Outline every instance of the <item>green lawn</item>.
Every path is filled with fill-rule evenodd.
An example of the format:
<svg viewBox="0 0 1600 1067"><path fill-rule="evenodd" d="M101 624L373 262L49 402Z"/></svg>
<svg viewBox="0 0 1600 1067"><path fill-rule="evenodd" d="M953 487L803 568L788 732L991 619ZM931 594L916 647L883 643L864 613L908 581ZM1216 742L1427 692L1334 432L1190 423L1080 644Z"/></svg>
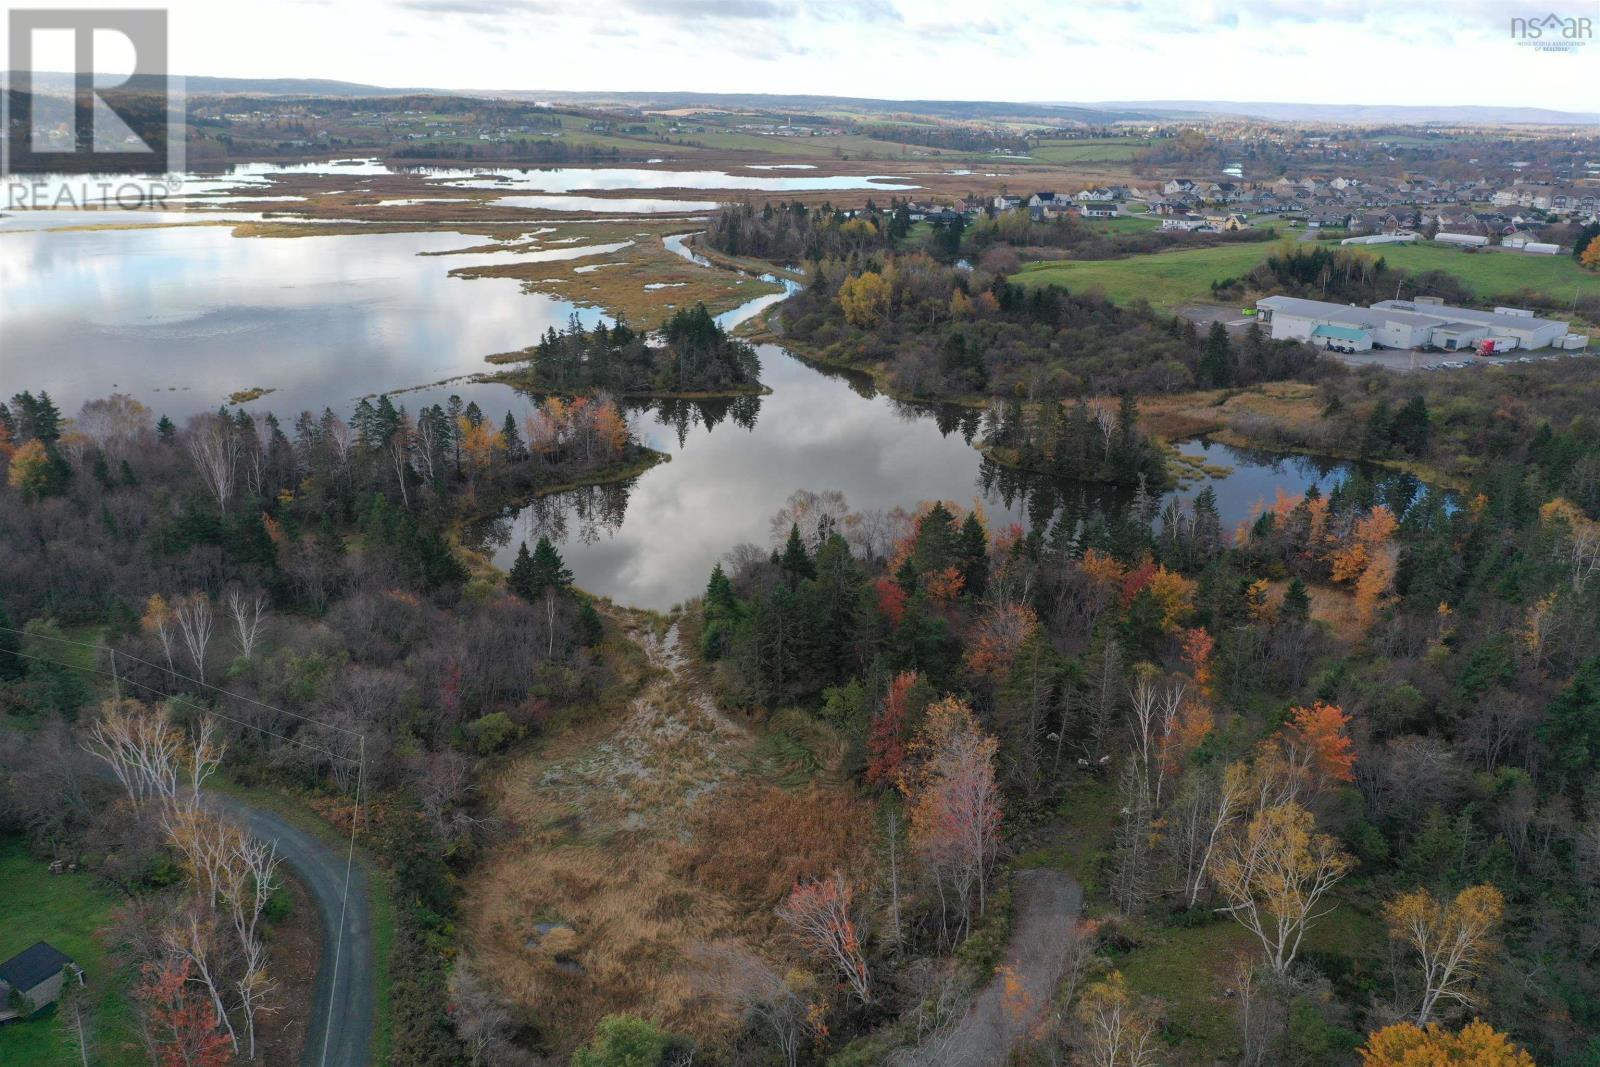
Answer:
<svg viewBox="0 0 1600 1067"><path fill-rule="evenodd" d="M1241 275L1266 258L1276 242L1255 242L1134 256L1118 260L1086 261L1053 261L1026 265L1012 279L1026 285L1061 285L1074 292L1098 289L1115 302L1126 303L1142 297L1157 307L1172 308L1192 301L1211 301L1210 282Z"/></svg>
<svg viewBox="0 0 1600 1067"><path fill-rule="evenodd" d="M7 958L43 939L73 958L85 972L91 993L97 1005L95 1027L98 1040L91 1061L107 1067L134 1067L145 1062L125 983L115 976L101 938L117 901L86 873L50 875L45 864L30 857L20 840L0 840L0 959ZM76 1053L61 1039L53 1016L0 1026L0 1064L33 1067L70 1067L80 1062Z"/></svg>
<svg viewBox="0 0 1600 1067"><path fill-rule="evenodd" d="M1083 220L1084 224L1092 230L1115 233L1148 231L1160 228L1160 220L1146 216L1124 216L1113 218L1091 218Z"/></svg>
<svg viewBox="0 0 1600 1067"><path fill-rule="evenodd" d="M1383 258L1392 266L1412 271L1445 270L1456 276L1481 299L1513 294L1527 287L1547 296L1570 300L1574 296L1600 296L1600 273L1582 270L1570 255L1536 255L1506 250L1469 253L1457 248L1419 243L1411 245L1387 245L1368 248L1369 252Z"/></svg>

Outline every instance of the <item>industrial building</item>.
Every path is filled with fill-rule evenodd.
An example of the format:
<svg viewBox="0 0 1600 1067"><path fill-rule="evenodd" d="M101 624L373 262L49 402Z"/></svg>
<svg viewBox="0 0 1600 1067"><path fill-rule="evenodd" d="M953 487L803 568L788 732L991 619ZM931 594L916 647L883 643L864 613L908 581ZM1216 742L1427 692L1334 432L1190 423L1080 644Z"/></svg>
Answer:
<svg viewBox="0 0 1600 1067"><path fill-rule="evenodd" d="M1478 350L1538 349L1562 344L1569 331L1567 322L1537 318L1528 310L1500 307L1491 312L1449 306L1433 298L1379 301L1368 308L1275 295L1256 302L1259 319L1268 328L1273 339L1299 340L1340 352L1363 352L1375 348L1399 349Z"/></svg>

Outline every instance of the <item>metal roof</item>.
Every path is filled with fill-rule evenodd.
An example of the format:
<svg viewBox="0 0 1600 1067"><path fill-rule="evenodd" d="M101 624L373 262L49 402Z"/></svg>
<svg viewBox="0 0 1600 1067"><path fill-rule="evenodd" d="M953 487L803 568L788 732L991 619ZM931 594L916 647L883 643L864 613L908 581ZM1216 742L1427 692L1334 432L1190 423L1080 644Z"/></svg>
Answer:
<svg viewBox="0 0 1600 1067"><path fill-rule="evenodd" d="M1362 340L1370 340L1370 335L1366 330L1354 327L1324 324L1316 326L1312 332L1312 336L1323 336L1355 341Z"/></svg>
<svg viewBox="0 0 1600 1067"><path fill-rule="evenodd" d="M1385 300L1371 305L1375 309L1408 311L1422 307L1437 308L1437 318L1449 321L1469 322L1506 328L1531 329L1555 325L1565 327L1566 323L1555 320L1526 316L1509 315L1442 304L1417 305L1410 301Z"/></svg>

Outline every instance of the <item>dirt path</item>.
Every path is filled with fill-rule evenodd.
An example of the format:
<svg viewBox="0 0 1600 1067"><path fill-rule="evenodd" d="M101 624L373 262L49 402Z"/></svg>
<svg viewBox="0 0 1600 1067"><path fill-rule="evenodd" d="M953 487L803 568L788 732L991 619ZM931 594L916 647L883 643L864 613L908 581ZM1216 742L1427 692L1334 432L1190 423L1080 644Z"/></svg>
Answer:
<svg viewBox="0 0 1600 1067"><path fill-rule="evenodd" d="M1076 922L1081 906L1081 889L1073 879L1061 871L1040 869L1019 871L1013 875L1013 936L995 976L973 999L959 1024L906 1059L907 1067L992 1067L1006 1062L1012 1050L1029 1033L1049 1007L1061 974L1067 944L1076 934Z"/></svg>

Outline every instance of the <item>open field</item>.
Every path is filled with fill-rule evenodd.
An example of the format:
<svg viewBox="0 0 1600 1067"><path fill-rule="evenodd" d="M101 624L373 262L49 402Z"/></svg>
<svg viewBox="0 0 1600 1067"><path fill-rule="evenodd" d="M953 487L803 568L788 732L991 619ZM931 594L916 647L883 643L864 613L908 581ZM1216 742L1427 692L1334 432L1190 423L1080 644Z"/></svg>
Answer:
<svg viewBox="0 0 1600 1067"><path fill-rule="evenodd" d="M1143 255L1114 260L1080 261L1052 261L1025 265L1012 279L1027 285L1060 285L1074 292L1098 290L1119 304L1143 299L1160 308L1174 308L1186 302L1210 299L1210 282L1244 273L1267 257L1275 242L1255 242Z"/></svg>
<svg viewBox="0 0 1600 1067"><path fill-rule="evenodd" d="M1111 218L1091 218L1083 220L1084 225L1092 230L1114 233L1141 232L1160 229L1160 220L1146 215L1134 215Z"/></svg>
<svg viewBox="0 0 1600 1067"><path fill-rule="evenodd" d="M1125 138L1099 140L1075 140L1041 141L1031 152L1036 160L1060 164L1093 163L1123 163L1132 161L1150 142Z"/></svg>
<svg viewBox="0 0 1600 1067"><path fill-rule="evenodd" d="M104 936L117 902L115 896L98 886L91 875L81 872L51 876L45 863L29 856L19 840L0 840L0 900L4 915L0 922L0 959L5 959L43 939L71 957L85 972L91 999L96 1007L97 1043L91 1055L94 1062L112 1067L136 1067L146 1061L124 982L114 977ZM78 1055L58 1033L53 1013L43 1018L0 1026L0 1063L44 1067L68 1067L79 1062Z"/></svg>
<svg viewBox="0 0 1600 1067"><path fill-rule="evenodd" d="M1488 250L1473 252L1431 244L1418 243L1413 245L1378 246L1367 250L1385 259L1392 266L1415 272L1443 270L1456 276L1481 299L1512 295L1523 289L1530 289L1546 296L1563 299L1600 296L1600 273L1582 269L1570 255L1534 255L1511 250Z"/></svg>

